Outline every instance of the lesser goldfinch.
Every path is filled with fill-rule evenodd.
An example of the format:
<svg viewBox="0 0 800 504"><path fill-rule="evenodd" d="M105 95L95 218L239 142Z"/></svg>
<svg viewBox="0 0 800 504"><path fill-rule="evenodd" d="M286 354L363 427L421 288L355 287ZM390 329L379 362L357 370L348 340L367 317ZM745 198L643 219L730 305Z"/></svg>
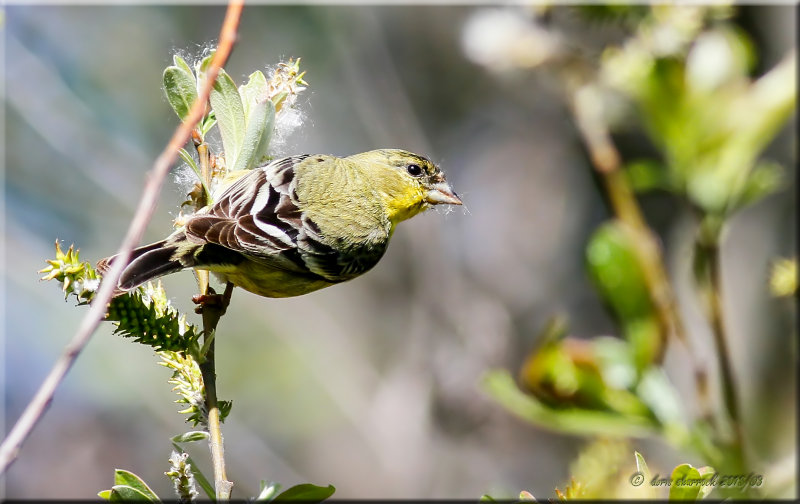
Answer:
<svg viewBox="0 0 800 504"><path fill-rule="evenodd" d="M448 184L442 171L426 157L396 149L380 149L341 158L328 155L301 155L282 158L250 171L222 191L212 204L189 217L184 226L161 241L135 249L118 282L118 290L128 291L149 280L187 268L210 270L222 280L265 297L287 297L300 295L355 278L372 268L381 258L398 223L438 204L462 205L461 200ZM98 271L106 271L112 257L98 262Z"/></svg>

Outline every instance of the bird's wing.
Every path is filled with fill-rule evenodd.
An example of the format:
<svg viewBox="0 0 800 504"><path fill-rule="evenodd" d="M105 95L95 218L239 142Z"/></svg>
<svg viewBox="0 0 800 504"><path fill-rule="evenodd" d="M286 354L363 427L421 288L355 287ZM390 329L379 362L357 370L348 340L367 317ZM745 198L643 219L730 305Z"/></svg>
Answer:
<svg viewBox="0 0 800 504"><path fill-rule="evenodd" d="M389 230L378 229L378 234L386 240L351 246L346 250L337 249L326 243L319 228L300 208L296 188L295 167L310 156L302 155L277 160L264 167L255 169L235 182L222 193L212 207L204 213L193 216L186 225L185 232L187 239L198 244L212 243L267 266L319 277L331 282L344 281L359 275L374 266L384 253ZM225 258L230 254L224 250L207 250L209 256Z"/></svg>
<svg viewBox="0 0 800 504"><path fill-rule="evenodd" d="M309 156L301 155L277 160L264 167L255 169L242 177L225 190L211 208L204 213L193 216L186 225L185 232L189 240L198 243L212 243L246 256L250 259L272 267L308 274L319 275L331 281L338 281L331 273L316 266L321 258L339 256L335 250L322 242L317 226L300 211L296 191L295 166Z"/></svg>

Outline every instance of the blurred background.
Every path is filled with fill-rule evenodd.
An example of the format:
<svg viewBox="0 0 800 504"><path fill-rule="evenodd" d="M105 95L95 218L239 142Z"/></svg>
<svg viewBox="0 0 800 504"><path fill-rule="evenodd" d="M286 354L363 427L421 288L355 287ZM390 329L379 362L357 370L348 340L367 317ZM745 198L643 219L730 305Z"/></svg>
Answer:
<svg viewBox="0 0 800 504"><path fill-rule="evenodd" d="M581 338L618 333L585 272L585 248L589 235L610 213L555 78L534 70L488 71L469 50L498 34L464 29L485 6L247 6L227 72L240 84L250 72L299 56L310 87L297 101L302 124L275 144L274 154L321 153L345 155L381 147L398 147L425 154L441 165L466 206L451 212L430 212L400 226L385 257L373 271L352 282L294 299L263 299L238 289L217 333L217 368L219 397L233 401L233 410L223 427L229 475L237 498L255 495L260 480L337 486L337 498L514 497L523 489L546 498L569 480L569 466L586 440L544 430L519 420L486 396L477 386L485 371L501 368L516 374L548 318L558 312L569 319L569 334ZM4 11L5 200L3 358L5 431L13 425L86 312L63 300L57 285L37 280L56 239L75 244L91 263L116 251L131 218L149 168L178 123L161 90L161 74L176 52L192 60L215 41L225 10L220 6L7 6ZM110 324L103 324L77 362L4 481L6 498L89 498L111 485L114 467L141 475L160 496L173 495L168 478L169 437L188 430L152 349L113 336ZM768 284L770 261L796 251L796 133L794 117L763 154L788 168L781 190L736 214L727 230L722 252L725 304L733 364L740 390L746 429L759 443L759 461L794 466L796 439L796 311L793 302L770 297ZM647 220L660 235L693 348L715 382L717 370L709 330L688 285L694 224L689 206L672 195L655 193L641 197ZM756 77L776 65L796 43L795 6L739 7L731 22L751 38L757 58L752 74ZM586 24L566 7L556 7L549 21L578 43L597 49L624 38L625 28L612 20ZM147 243L167 235L186 189L171 178L144 239ZM681 462L701 463L655 439L633 444L662 475ZM681 394L692 397L685 347L670 345L665 368ZM164 280L174 305L191 314L196 283L188 271ZM624 158L656 153L634 126L615 138ZM210 476L207 450L199 442L189 450Z"/></svg>

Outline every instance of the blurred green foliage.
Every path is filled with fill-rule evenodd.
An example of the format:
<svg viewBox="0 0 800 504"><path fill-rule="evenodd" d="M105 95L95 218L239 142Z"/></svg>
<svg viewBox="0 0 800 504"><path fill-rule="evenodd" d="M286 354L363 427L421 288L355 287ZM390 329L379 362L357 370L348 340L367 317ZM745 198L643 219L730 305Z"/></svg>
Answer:
<svg viewBox="0 0 800 504"><path fill-rule="evenodd" d="M754 47L744 31L727 22L733 11L722 6L658 6L578 8L589 21L623 19L629 35L622 43L605 47L597 67L580 49L553 47L550 54L536 56L543 70L554 71L565 84L566 100L575 100L577 117L598 171L606 178L610 198L619 218L598 226L586 247L587 271L599 295L617 323L621 340L599 335L587 341L566 336L566 322L557 320L539 334L538 343L520 370L520 387L530 395L523 395L505 373L494 371L487 376L483 388L501 404L536 425L581 435L660 436L685 453L693 453L729 472L746 471L736 387L730 365L720 298L719 259L722 230L734 212L780 189L782 168L775 161L761 160L761 153L793 115L796 102L796 54L792 50L776 66L755 80L750 75L755 59ZM721 375L725 420L721 425L708 418L687 418L681 398L662 369L663 343L675 337L660 320L656 305L670 289L657 288L647 270L655 263L645 257L656 253L631 226L639 223L637 204L625 184L641 192L658 189L695 207L699 220L694 257L696 287L706 301L705 309L714 334ZM626 163L627 181L614 176L618 155L604 132L620 120L611 110L616 95L629 104L660 155ZM704 499L715 487L709 483L714 469L683 464L672 472L669 499ZM577 477L559 498L630 497L626 489L586 493L587 482ZM757 488L746 486L733 490L721 486L718 495L756 495ZM705 380L696 376L696 400L707 401ZM691 487L675 484L687 479L706 482ZM611 463L610 455L596 457Z"/></svg>

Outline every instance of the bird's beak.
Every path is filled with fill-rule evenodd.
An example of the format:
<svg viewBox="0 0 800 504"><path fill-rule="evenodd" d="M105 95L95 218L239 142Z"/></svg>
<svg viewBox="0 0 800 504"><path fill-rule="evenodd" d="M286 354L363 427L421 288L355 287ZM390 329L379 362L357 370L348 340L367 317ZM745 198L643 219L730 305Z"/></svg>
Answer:
<svg viewBox="0 0 800 504"><path fill-rule="evenodd" d="M462 201L446 182L442 181L432 185L430 190L426 193L426 201L429 203L434 205L441 204L462 205Z"/></svg>

